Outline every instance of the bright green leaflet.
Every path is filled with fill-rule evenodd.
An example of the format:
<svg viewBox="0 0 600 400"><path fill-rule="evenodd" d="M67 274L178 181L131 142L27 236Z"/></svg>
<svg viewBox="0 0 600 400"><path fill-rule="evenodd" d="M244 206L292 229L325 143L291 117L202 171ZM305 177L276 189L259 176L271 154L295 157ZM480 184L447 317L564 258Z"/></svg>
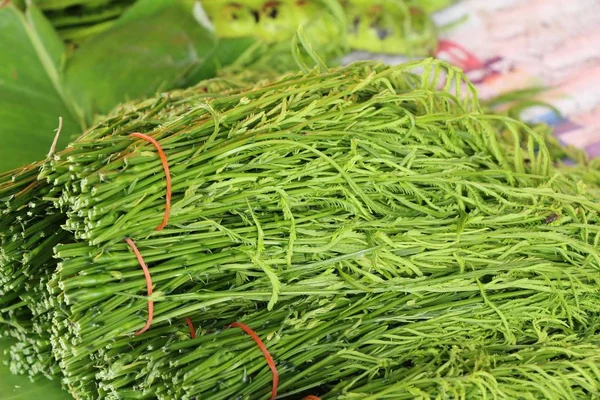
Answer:
<svg viewBox="0 0 600 400"><path fill-rule="evenodd" d="M24 14L11 4L0 9L0 78L0 145L2 149L2 157L0 161L0 170L6 170L44 157L50 149L58 124L59 117L63 118L61 144L66 143L70 136L81 132L82 126L75 110L61 88L59 72L59 65L62 55L62 43L44 16L33 6Z"/></svg>
<svg viewBox="0 0 600 400"><path fill-rule="evenodd" d="M71 400L72 398L66 391L62 390L59 381L51 381L44 378L40 378L34 383L29 380L29 377L21 375L12 375L7 367L2 363L9 357L3 353L10 345L9 339L0 339L0 377L0 398L4 400L33 400L37 399L52 400Z"/></svg>

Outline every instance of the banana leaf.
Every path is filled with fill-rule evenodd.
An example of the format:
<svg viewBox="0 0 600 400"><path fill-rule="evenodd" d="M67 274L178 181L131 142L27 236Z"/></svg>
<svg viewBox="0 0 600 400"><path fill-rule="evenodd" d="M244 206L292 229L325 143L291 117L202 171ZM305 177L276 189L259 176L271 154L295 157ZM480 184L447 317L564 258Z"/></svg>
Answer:
<svg viewBox="0 0 600 400"><path fill-rule="evenodd" d="M51 381L45 378L40 378L35 382L31 382L28 377L21 375L13 375L4 363L9 357L4 353L9 347L11 343L10 339L2 338L0 342L0 399L7 400L73 400L67 391L63 391L58 380Z"/></svg>
<svg viewBox="0 0 600 400"><path fill-rule="evenodd" d="M61 118L63 122L58 149L83 131L92 121L95 115L105 113L121 102L150 95L158 91L187 86L201 79L215 75L217 62L216 51L217 44L214 33L202 15L203 11L193 0L139 0L106 30L81 42L76 52L67 60L65 45L49 22L33 2L28 2L24 12L11 3L0 9L0 118L0 172L43 158L48 154Z"/></svg>
<svg viewBox="0 0 600 400"><path fill-rule="evenodd" d="M124 101L140 98L156 92L190 85L204 78L213 76L216 71L216 37L208 25L202 25L203 21L197 17L198 10L193 1L151 0L139 0L122 15L116 23L99 35L93 36L84 41L68 62L65 73L65 84L69 92L85 110L86 123L91 123L94 115L107 113L116 105Z"/></svg>
<svg viewBox="0 0 600 400"><path fill-rule="evenodd" d="M65 91L61 81L60 69L63 62L64 46L47 20L33 4L23 13L10 3L0 9L0 88L0 146L2 153L0 160L0 170L6 170L44 157L49 151L59 123L59 116L63 119L61 139L60 144L64 144L71 135L81 132L83 126L82 113Z"/></svg>

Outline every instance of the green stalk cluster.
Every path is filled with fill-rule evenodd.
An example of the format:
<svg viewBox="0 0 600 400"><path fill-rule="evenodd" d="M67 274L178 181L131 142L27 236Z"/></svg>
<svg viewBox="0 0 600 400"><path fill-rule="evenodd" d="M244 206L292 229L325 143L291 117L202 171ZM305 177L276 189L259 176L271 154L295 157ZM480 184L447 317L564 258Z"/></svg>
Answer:
<svg viewBox="0 0 600 400"><path fill-rule="evenodd" d="M0 322L0 335L13 337L18 340L11 348L11 370L15 373L43 374L49 377L55 376L59 371L49 355L51 351L48 332L51 326L51 302L47 301L46 283L57 265L53 257L53 247L60 243L68 241L71 234L58 228L65 221L64 216L52 207L51 203L41 199L53 189L37 180L40 164L25 167L20 170L4 174L0 178L0 197L3 203L2 216L0 223L0 270Z"/></svg>
<svg viewBox="0 0 600 400"><path fill-rule="evenodd" d="M271 373L256 344L239 329L227 327L236 320L247 324L262 338L279 367L279 398L299 398L310 393L326 399L503 398L587 398L600 391L598 318L600 314L599 193L593 163L583 160L572 174L556 160L560 147L546 145L545 133L513 119L482 112L472 86L457 69L437 61L427 60L390 67L367 61L332 70L313 70L251 85L223 79L207 81L194 88L165 94L136 104L126 104L63 151L40 164L0 177L2 257L0 267L2 319L21 325L2 328L19 339L13 349L12 370L37 374L43 366L60 377L65 387L78 399L269 399ZM155 148L128 135L142 131L158 141L167 156L173 185L169 225L156 232L165 210L165 174ZM133 239L151 270L155 308L151 330L134 337L148 318L144 275L125 238ZM197 337L191 340L185 316L195 323Z"/></svg>

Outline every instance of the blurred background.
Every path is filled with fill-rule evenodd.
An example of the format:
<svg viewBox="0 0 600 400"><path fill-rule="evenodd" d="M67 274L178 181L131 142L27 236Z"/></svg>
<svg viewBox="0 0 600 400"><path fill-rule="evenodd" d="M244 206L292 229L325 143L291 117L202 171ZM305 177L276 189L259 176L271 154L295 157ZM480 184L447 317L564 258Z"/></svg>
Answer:
<svg viewBox="0 0 600 400"><path fill-rule="evenodd" d="M600 0L561 1L557 0L500 0L478 1L472 0L459 3L435 16L436 23L443 24L462 15L466 16L465 22L442 35L462 44L480 59L494 61L490 71L497 72L477 85L481 97L492 98L511 91L536 87L543 87L547 89L537 97L551 104L561 112L562 116L542 107L529 109L523 116L531 119L544 121L555 125L555 133L564 143L583 148L592 156L600 156Z"/></svg>

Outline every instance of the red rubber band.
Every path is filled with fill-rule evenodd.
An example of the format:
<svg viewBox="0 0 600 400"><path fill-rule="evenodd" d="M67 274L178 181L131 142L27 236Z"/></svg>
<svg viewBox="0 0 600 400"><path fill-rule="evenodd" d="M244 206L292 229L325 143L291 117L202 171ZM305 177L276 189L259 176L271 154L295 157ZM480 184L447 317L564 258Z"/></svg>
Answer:
<svg viewBox="0 0 600 400"><path fill-rule="evenodd" d="M269 353L265 345L257 334L251 328L244 324L240 322L235 322L228 326L231 327L239 327L253 339L260 349L263 354L266 361L272 373L272 392L270 400L274 400L276 398L279 379L278 372L275 363L273 359Z"/></svg>
<svg viewBox="0 0 600 400"><path fill-rule="evenodd" d="M309 395L305 397L301 400L322 400L318 397L313 395Z"/></svg>
<svg viewBox="0 0 600 400"><path fill-rule="evenodd" d="M193 323L189 317L186 317L185 320L188 326L190 331L190 335L192 339L196 338L196 334L195 329L193 325Z"/></svg>
<svg viewBox="0 0 600 400"><path fill-rule="evenodd" d="M440 40L438 43L438 48L435 54L437 55L442 52L445 52L454 59L452 61L466 72L483 67L484 65L477 57L460 45L452 41L446 40ZM460 54L457 54L457 50Z"/></svg>
<svg viewBox="0 0 600 400"><path fill-rule="evenodd" d="M150 296L152 295L152 282L149 270L141 254L132 239L126 238L125 240L129 246L134 252L139 263L143 270L146 281L147 291L147 295ZM153 318L154 306L154 302L149 299L148 302L148 317L145 326L134 334L135 336L142 334L150 328Z"/></svg>
<svg viewBox="0 0 600 400"><path fill-rule="evenodd" d="M172 185L170 172L167 158L159 143L153 138L145 134L136 132L129 135L146 141L154 145L158 153L161 160L166 177L166 199L165 212L163 220L161 224L155 228L156 232L162 230L167 224L169 219L171 206Z"/></svg>

